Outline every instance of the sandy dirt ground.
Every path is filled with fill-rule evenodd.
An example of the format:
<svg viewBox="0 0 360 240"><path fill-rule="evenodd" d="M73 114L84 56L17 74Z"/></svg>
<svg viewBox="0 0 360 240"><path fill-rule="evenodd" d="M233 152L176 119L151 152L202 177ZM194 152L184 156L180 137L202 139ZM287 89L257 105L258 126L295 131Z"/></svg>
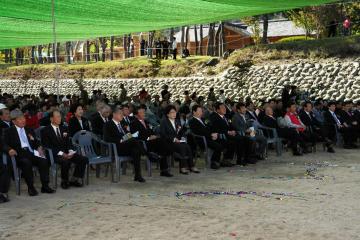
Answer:
<svg viewBox="0 0 360 240"><path fill-rule="evenodd" d="M175 177L171 179L159 177L158 171L144 184L132 182L130 171L122 178L120 183L110 183L109 179L91 177L89 186L79 189L62 190L58 189L56 194L52 195L41 194L36 197L29 197L23 182L21 196L15 196L13 185L10 194L11 202L0 205L0 239L45 239L64 239L68 240L89 239L229 239L256 240L283 239L307 240L312 239L341 240L360 239L360 150L338 150L333 156L319 149L316 154L309 154L302 157L294 157L289 153L284 153L282 157L276 157L272 151L268 159L255 165L244 167L225 168L217 171L203 170L201 174L186 176L181 176L173 169ZM193 192L195 191L209 192L214 191L229 192L250 191L255 193L238 196L221 195L191 196L176 197L174 192Z"/></svg>

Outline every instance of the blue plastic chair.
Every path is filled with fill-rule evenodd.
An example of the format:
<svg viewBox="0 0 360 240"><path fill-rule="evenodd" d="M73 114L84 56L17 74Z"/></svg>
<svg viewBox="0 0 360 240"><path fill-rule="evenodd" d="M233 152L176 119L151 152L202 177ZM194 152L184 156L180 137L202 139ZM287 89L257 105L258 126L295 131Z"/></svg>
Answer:
<svg viewBox="0 0 360 240"><path fill-rule="evenodd" d="M113 157L111 149L112 145L103 141L94 134L88 131L83 130L76 133L72 138L72 143L77 149L80 154L88 158L89 162L87 166L86 173L86 183L89 184L89 165L110 164L111 168L111 181L114 182L113 165L112 166L113 161ZM94 143L100 144L102 150L100 155L97 154L94 147Z"/></svg>

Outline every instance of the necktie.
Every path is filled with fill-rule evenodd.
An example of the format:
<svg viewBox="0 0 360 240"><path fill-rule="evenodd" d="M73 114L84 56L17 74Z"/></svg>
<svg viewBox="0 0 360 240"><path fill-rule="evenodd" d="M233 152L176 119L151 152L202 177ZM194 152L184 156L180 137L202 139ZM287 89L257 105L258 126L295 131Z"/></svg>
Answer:
<svg viewBox="0 0 360 240"><path fill-rule="evenodd" d="M120 133L125 134L125 133L120 123L118 124L118 128L120 132Z"/></svg>
<svg viewBox="0 0 360 240"><path fill-rule="evenodd" d="M340 125L341 124L339 120L335 114L336 113L332 113L333 117L338 125Z"/></svg>
<svg viewBox="0 0 360 240"><path fill-rule="evenodd" d="M224 116L223 119L226 123L228 125L229 125L227 120Z"/></svg>
<svg viewBox="0 0 360 240"><path fill-rule="evenodd" d="M30 145L30 144L26 135L25 129L23 128L21 128L20 133L20 137L22 142L27 144L28 145L27 147L29 148L30 152L33 152L33 150Z"/></svg>
<svg viewBox="0 0 360 240"><path fill-rule="evenodd" d="M58 139L61 139L61 134L59 128L56 128L56 134Z"/></svg>

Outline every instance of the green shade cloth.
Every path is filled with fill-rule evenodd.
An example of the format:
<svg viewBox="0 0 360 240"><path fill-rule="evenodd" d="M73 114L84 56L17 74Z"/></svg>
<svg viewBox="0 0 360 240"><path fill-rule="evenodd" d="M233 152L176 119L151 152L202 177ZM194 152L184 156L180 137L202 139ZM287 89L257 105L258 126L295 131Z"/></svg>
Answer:
<svg viewBox="0 0 360 240"><path fill-rule="evenodd" d="M238 19L243 17L275 12L312 5L318 5L336 1L334 0L105 0L101 1L89 0L55 0L56 34L58 42L92 39L98 37L118 36L126 33L137 32L142 32L180 26L225 20ZM51 0L0 0L0 49L39 45L53 42Z"/></svg>

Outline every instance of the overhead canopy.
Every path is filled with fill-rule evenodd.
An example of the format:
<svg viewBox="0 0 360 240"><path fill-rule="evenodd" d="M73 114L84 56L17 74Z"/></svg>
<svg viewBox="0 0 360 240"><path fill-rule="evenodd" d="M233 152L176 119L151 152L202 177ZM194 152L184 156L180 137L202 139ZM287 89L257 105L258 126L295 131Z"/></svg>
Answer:
<svg viewBox="0 0 360 240"><path fill-rule="evenodd" d="M101 0L55 0L56 36L58 42L90 39L98 37L116 36L133 32L141 32L180 26L241 18L245 16L250 16L280 11L307 6L333 2L337 0ZM52 17L52 9L51 0L0 0L0 49L30 46L49 43L53 42Z"/></svg>

